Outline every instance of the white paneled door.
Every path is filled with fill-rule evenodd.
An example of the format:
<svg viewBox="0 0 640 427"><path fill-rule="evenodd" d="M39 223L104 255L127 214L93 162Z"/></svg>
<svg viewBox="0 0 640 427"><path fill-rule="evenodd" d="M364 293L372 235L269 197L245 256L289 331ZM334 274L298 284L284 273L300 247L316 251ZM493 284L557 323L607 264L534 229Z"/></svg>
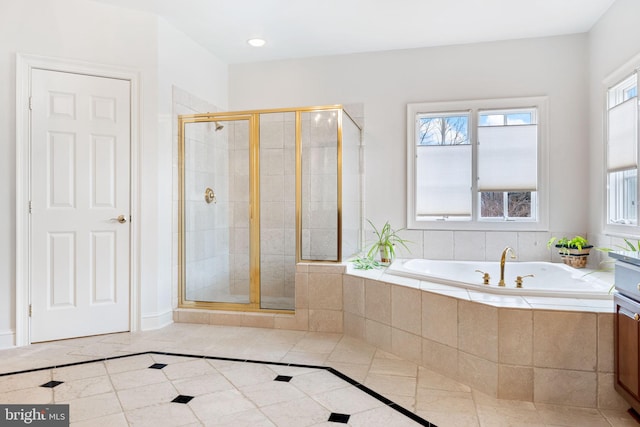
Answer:
<svg viewBox="0 0 640 427"><path fill-rule="evenodd" d="M54 71L34 69L32 73L31 117L30 253L31 341L36 342L129 330L130 260L130 81Z"/></svg>

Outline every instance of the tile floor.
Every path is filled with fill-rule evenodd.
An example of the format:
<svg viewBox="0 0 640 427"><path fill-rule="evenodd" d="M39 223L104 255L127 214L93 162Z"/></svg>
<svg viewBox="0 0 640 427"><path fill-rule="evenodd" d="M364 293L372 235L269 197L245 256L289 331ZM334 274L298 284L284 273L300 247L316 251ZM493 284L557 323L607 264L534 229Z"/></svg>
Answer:
<svg viewBox="0 0 640 427"><path fill-rule="evenodd" d="M160 330L135 333L124 333L51 342L0 351L0 374L21 371L31 372L0 376L0 404L21 403L25 404L70 403L72 426L180 426L184 425L227 426L405 426L434 424L441 426L639 426L626 411L599 410L495 399L457 382L377 349L359 340L336 334L190 324L174 324ZM52 381L61 383L51 387L41 386ZM277 363L248 363L243 360L250 360Z"/></svg>

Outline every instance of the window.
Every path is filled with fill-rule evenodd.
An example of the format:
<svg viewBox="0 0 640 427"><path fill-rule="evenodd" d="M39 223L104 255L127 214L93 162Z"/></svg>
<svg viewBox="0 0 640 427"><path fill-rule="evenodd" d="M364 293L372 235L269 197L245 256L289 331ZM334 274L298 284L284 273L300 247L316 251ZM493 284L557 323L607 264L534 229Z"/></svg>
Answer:
<svg viewBox="0 0 640 427"><path fill-rule="evenodd" d="M539 122L546 105L545 97L517 99L414 104L408 105L408 227L413 228L451 228L474 229L540 229L544 227L539 193L543 184L540 161L544 141Z"/></svg>
<svg viewBox="0 0 640 427"><path fill-rule="evenodd" d="M537 183L537 109L519 109L500 111L482 111L478 113L478 189L480 201L479 219L510 220L535 220L536 211L535 207Z"/></svg>
<svg viewBox="0 0 640 427"><path fill-rule="evenodd" d="M451 112L434 114L417 114L416 148L416 179L417 193L421 196L416 199L417 216L426 219L436 219L465 220L469 219L471 215L471 201L469 194L471 175L472 155L469 137L469 124L470 118L468 112Z"/></svg>
<svg viewBox="0 0 640 427"><path fill-rule="evenodd" d="M628 225L637 225L638 213L638 188L637 184L638 166L638 98L637 94L638 82L638 72L634 73L608 89L607 96L607 224Z"/></svg>

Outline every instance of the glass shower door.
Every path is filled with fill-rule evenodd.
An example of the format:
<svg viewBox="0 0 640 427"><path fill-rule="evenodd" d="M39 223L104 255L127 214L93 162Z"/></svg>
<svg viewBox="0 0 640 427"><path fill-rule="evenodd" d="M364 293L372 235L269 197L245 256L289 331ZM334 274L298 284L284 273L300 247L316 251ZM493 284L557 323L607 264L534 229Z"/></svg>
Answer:
<svg viewBox="0 0 640 427"><path fill-rule="evenodd" d="M203 118L184 119L181 152L182 193L180 210L183 220L179 221L182 226L180 260L182 276L181 295L181 305L193 303L251 304L250 255L250 143L250 119L239 119L214 121Z"/></svg>
<svg viewBox="0 0 640 427"><path fill-rule="evenodd" d="M295 311L296 266L297 262L340 262L344 253L349 255L359 252L362 238L361 159L360 127L347 116L339 105L319 107L214 113L179 116L179 258L179 306L187 308L207 308L227 310L289 312ZM344 179L341 171L345 166L349 169Z"/></svg>

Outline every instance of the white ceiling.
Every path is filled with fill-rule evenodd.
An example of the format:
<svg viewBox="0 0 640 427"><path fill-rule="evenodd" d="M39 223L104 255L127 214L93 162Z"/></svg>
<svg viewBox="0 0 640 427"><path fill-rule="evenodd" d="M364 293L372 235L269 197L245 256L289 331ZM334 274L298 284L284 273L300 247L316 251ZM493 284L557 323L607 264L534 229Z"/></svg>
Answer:
<svg viewBox="0 0 640 427"><path fill-rule="evenodd" d="M96 0L104 3L156 13L200 43L226 63L235 63L424 47L557 35L587 32L615 0ZM267 39L267 44L259 49L248 46L246 40L255 37Z"/></svg>

